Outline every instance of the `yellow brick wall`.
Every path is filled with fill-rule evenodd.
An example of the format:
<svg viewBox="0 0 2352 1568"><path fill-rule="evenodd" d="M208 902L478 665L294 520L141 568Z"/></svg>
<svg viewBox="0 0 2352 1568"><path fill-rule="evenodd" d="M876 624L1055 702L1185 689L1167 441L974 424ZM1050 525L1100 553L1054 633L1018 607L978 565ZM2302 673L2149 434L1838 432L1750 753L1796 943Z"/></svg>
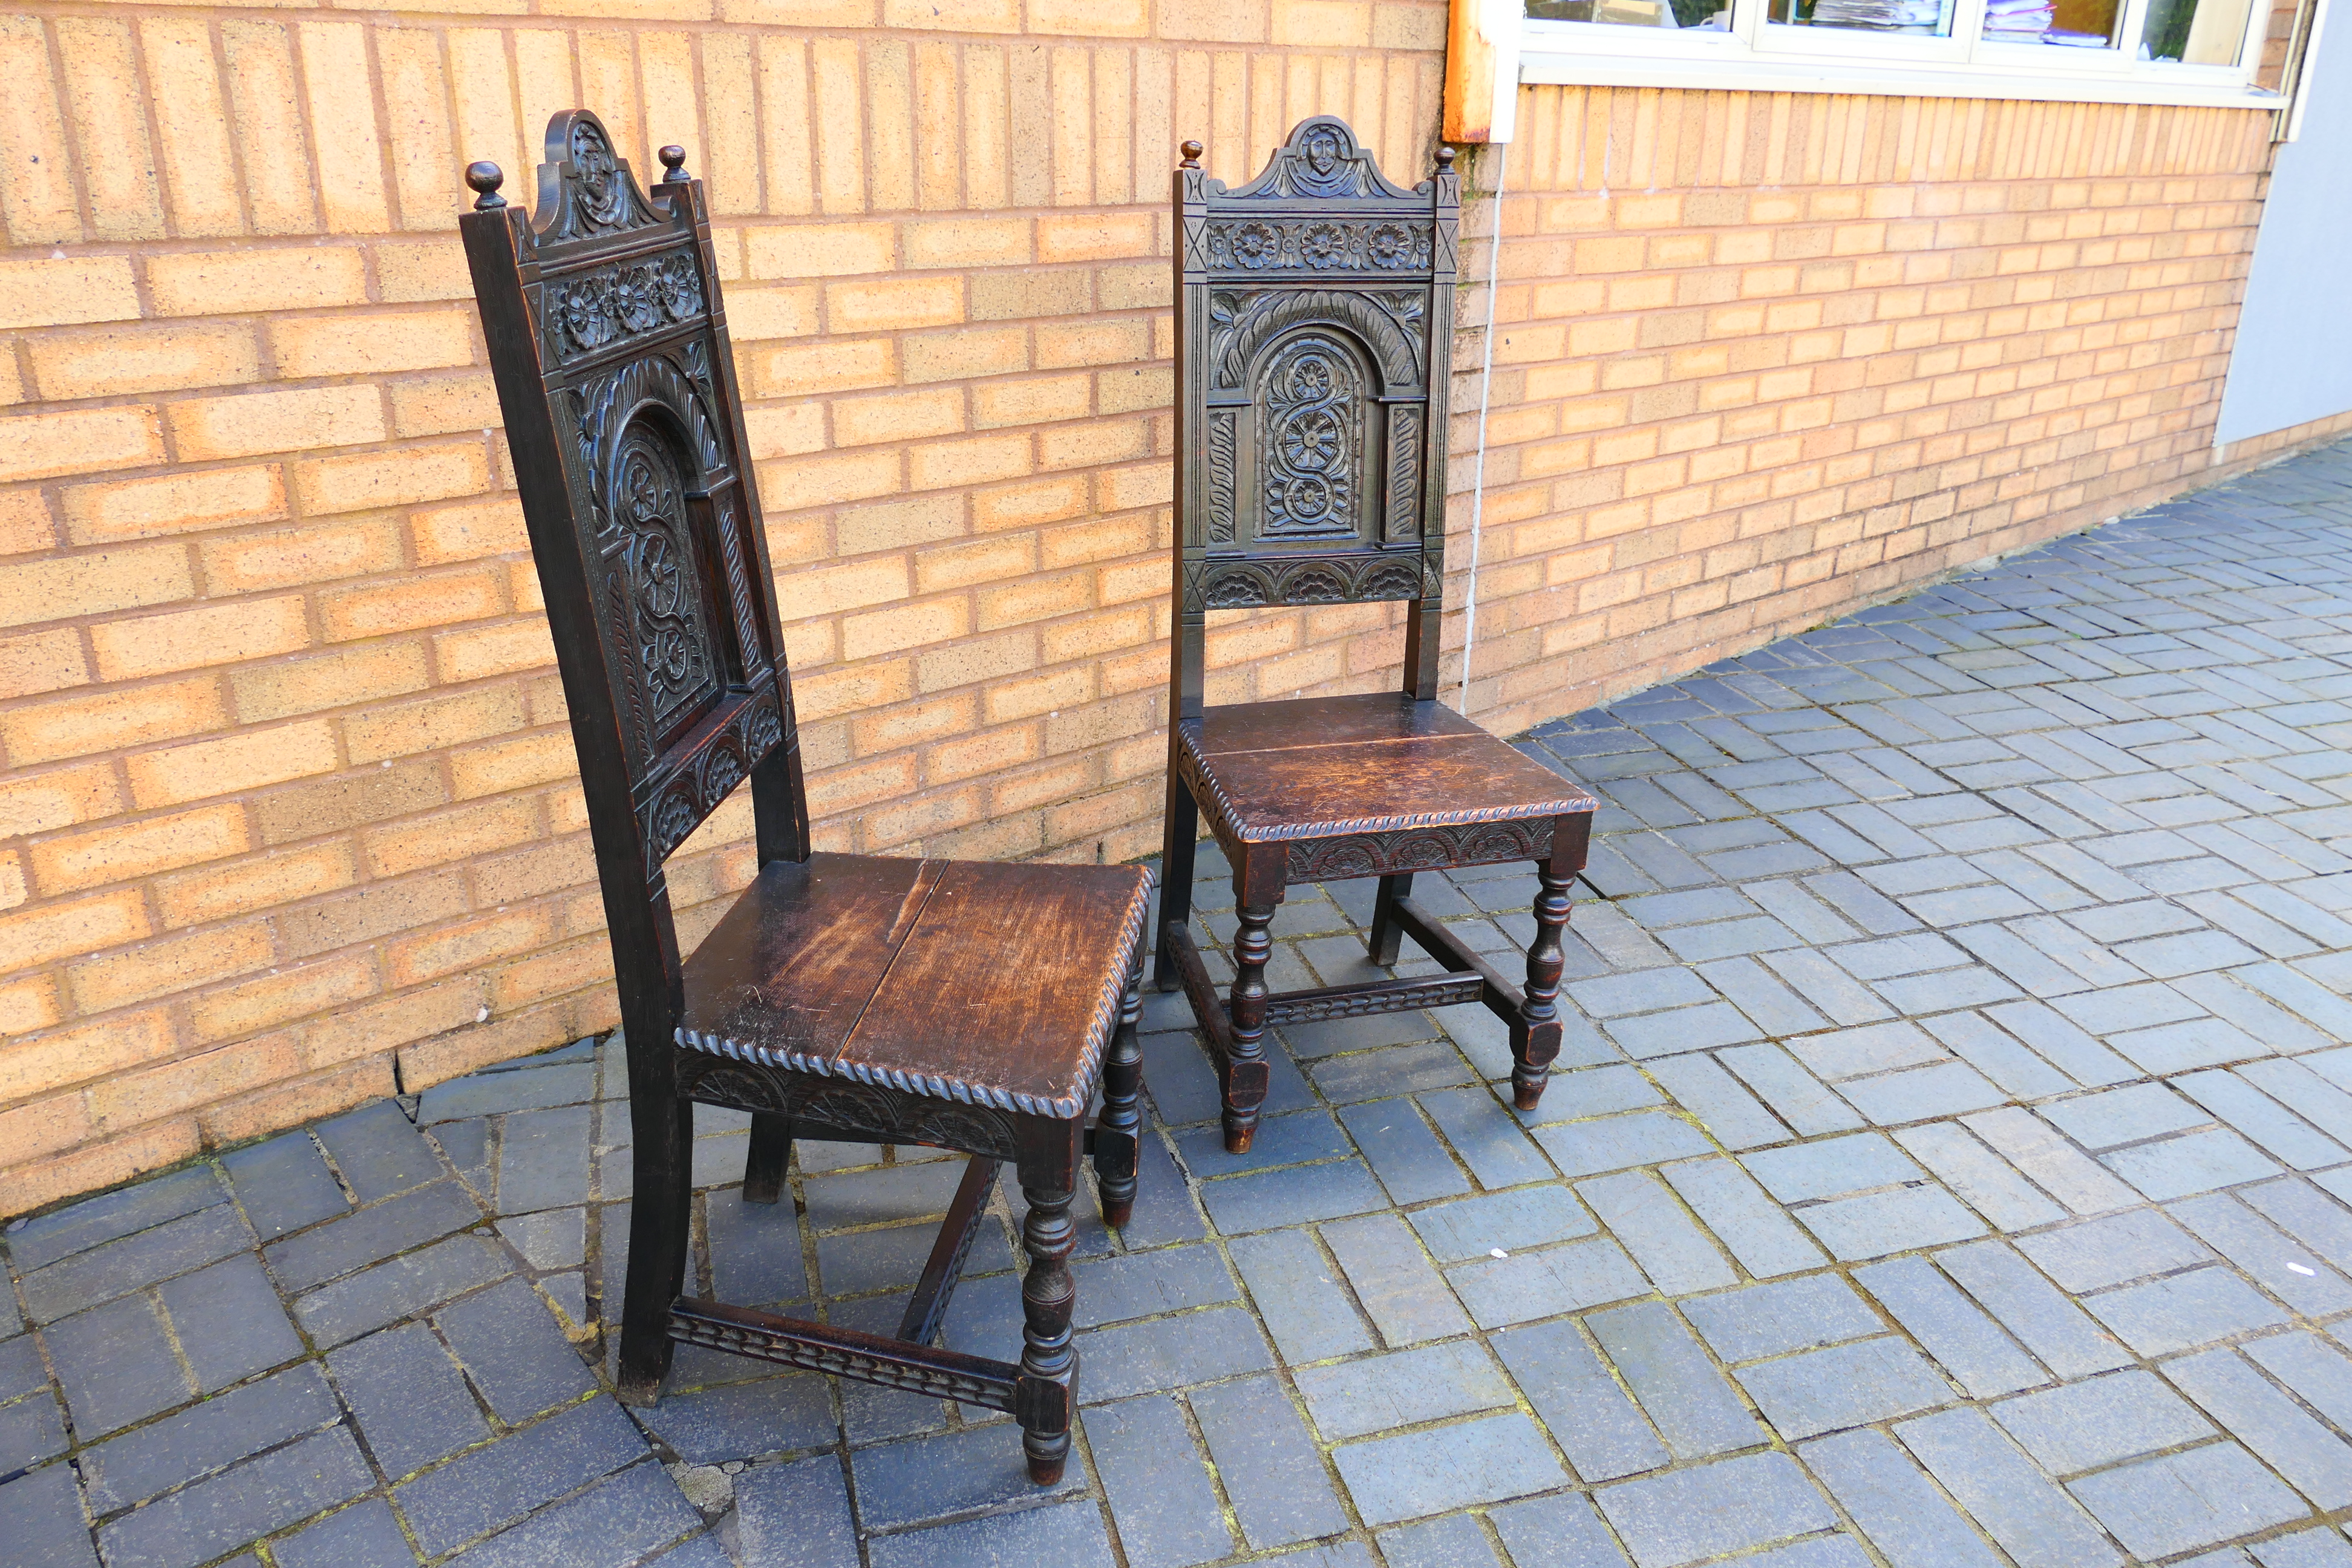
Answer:
<svg viewBox="0 0 2352 1568"><path fill-rule="evenodd" d="M1938 574L2138 508L2218 477L2213 442L2222 376L2267 175L2271 116L2251 110L1547 87L1522 89L1507 174L1486 149L1473 168L1479 187L1505 186L1469 709L1503 733L1620 695L1825 619ZM1457 386L1455 490L1476 437L1478 384ZM2242 442L2228 456L2242 467L2284 442ZM1484 278L1484 245L1465 256L1465 274ZM1452 528L1467 531L1470 506L1457 492Z"/></svg>
<svg viewBox="0 0 2352 1568"><path fill-rule="evenodd" d="M92 3L0 17L0 1213L607 1025L609 965L562 708L454 228L463 163L490 156L528 193L536 131L558 107L593 106L636 160L674 140L709 184L824 844L866 850L1127 859L1155 847L1163 747L1170 426L1167 181L1175 142L1198 135L1221 177L1245 178L1297 117L1344 113L1401 179L1426 171L1439 116L1443 0L469 0L460 15ZM1505 733L2200 478L2267 151L2253 113L1526 89L1506 208L1470 707ZM1382 606L1219 618L1209 651L1215 700L1380 687L1394 679L1398 616ZM1470 245L1456 364L1449 678L1460 679L1486 250ZM708 823L670 876L689 944L752 868L742 801Z"/></svg>
<svg viewBox="0 0 2352 1568"><path fill-rule="evenodd" d="M1439 115L1444 0L472 0L434 14L32 4L0 20L0 1212L11 1212L372 1097L608 1025L609 961L562 702L456 230L466 161L494 158L525 194L551 111L594 107L640 168L674 140L707 182L793 655L814 812L829 848L1128 859L1151 847L1160 788L1171 448L1168 172L1190 135L1237 182L1307 113L1340 112L1407 178L1428 169ZM1220 634L1221 684L1231 694L1301 690L1340 673L1377 614ZM686 849L669 879L691 943L751 872L748 804L739 798Z"/></svg>

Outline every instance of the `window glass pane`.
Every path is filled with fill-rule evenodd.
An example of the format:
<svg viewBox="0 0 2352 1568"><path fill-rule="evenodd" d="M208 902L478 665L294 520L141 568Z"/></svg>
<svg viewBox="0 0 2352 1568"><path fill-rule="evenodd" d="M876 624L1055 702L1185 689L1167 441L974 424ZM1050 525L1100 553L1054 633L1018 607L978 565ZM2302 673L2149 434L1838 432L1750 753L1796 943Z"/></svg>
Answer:
<svg viewBox="0 0 2352 1568"><path fill-rule="evenodd" d="M1982 35L1987 41L2091 48L2113 47L2123 0L1988 0Z"/></svg>
<svg viewBox="0 0 2352 1568"><path fill-rule="evenodd" d="M2150 0L2141 40L2140 58L2209 65L2230 65L2237 63L2252 0Z"/></svg>
<svg viewBox="0 0 2352 1568"><path fill-rule="evenodd" d="M1730 21L1730 0L1525 0L1525 14L1531 19L1590 22L1668 29L1709 28L1727 30Z"/></svg>
<svg viewBox="0 0 2352 1568"><path fill-rule="evenodd" d="M1776 24L1836 27L1906 35L1949 37L1955 5L1954 0L1771 0L1768 18Z"/></svg>

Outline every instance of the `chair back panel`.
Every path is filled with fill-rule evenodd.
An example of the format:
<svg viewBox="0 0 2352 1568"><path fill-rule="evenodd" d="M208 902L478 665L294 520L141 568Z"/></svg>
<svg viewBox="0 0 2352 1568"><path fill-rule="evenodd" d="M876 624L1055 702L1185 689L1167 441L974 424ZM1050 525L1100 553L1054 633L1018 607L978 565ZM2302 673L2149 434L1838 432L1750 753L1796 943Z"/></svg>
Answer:
<svg viewBox="0 0 2352 1568"><path fill-rule="evenodd" d="M740 410L701 186L676 165L648 196L593 113L572 110L551 121L535 216L504 203L491 187L461 222L572 717L601 862L635 867L656 887L664 860L772 752L794 746L789 683ZM804 825L796 768L791 769L794 809Z"/></svg>
<svg viewBox="0 0 2352 1568"><path fill-rule="evenodd" d="M1299 122L1257 179L1231 192L1189 161L1174 176L1181 234L1178 282L1180 640L1208 608L1410 600L1434 616L1442 598L1445 385L1449 375L1459 195L1448 152L1434 176L1409 191L1386 178L1341 119L1320 115ZM1188 659L1179 647L1179 687Z"/></svg>

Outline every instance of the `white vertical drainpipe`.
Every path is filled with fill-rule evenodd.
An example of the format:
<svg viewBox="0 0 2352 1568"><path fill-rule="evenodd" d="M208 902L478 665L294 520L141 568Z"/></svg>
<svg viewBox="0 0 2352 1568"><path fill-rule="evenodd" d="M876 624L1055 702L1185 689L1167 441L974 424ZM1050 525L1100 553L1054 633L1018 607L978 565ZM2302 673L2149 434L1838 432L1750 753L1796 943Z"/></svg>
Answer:
<svg viewBox="0 0 2352 1568"><path fill-rule="evenodd" d="M1477 604L1476 586L1482 531L1484 485L1495 337L1498 329L1496 304L1499 256L1502 246L1501 220L1507 179L1508 141L1487 143L1499 149L1502 157L1497 166L1486 278L1488 321L1483 342L1481 387L1475 459L1469 561L1465 596L1465 629L1461 681L1461 711L1468 715ZM1516 92L1516 79L1507 84L1507 89ZM1497 82L1497 93L1506 90L1506 83Z"/></svg>

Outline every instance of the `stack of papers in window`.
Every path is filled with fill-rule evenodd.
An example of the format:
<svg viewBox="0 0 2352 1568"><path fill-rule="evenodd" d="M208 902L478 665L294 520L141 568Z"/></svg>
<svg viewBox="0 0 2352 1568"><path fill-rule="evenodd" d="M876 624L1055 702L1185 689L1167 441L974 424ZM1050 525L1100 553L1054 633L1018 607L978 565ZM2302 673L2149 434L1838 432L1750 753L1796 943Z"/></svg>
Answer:
<svg viewBox="0 0 2352 1568"><path fill-rule="evenodd" d="M1854 27L1895 28L1906 27L1936 27L1943 19L1945 0L1816 0L1811 17L1813 25Z"/></svg>
<svg viewBox="0 0 2352 1568"><path fill-rule="evenodd" d="M1988 40L2016 42L2039 42L2049 32L2054 20L2053 0L1988 0L1983 34Z"/></svg>

